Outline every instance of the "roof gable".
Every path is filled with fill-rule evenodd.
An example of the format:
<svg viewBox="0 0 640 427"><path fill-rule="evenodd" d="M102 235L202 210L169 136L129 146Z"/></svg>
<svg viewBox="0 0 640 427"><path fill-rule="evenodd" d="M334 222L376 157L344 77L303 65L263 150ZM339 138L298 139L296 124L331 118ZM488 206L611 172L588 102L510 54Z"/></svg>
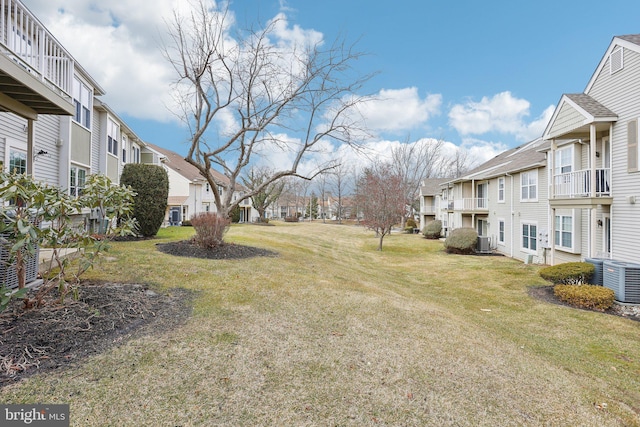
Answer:
<svg viewBox="0 0 640 427"><path fill-rule="evenodd" d="M584 93L588 94L601 72L608 62L609 57L613 50L619 46L640 53L640 34L616 36L612 39L610 44L589 81L584 91Z"/></svg>
<svg viewBox="0 0 640 427"><path fill-rule="evenodd" d="M617 115L587 94L564 94L561 98L543 134L543 139L548 140L564 136L588 124L599 122L609 122L617 120Z"/></svg>

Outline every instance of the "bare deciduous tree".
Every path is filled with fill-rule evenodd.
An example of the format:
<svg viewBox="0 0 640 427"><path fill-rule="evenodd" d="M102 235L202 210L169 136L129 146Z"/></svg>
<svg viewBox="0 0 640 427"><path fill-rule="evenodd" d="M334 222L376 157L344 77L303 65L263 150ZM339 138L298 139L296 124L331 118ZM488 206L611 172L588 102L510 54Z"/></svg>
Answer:
<svg viewBox="0 0 640 427"><path fill-rule="evenodd" d="M248 177L242 179L243 184L251 195L252 206L259 212L259 222L264 221L267 208L277 201L284 189L286 183L285 180L274 181L265 186L262 185L266 178L272 175L272 171L267 168L252 168L249 172ZM253 191L258 188L262 189L258 191Z"/></svg>
<svg viewBox="0 0 640 427"><path fill-rule="evenodd" d="M401 177L404 195L406 199L404 204L408 207L403 215L401 225L403 229L407 218L413 215L412 208L419 195L421 184L424 179L433 177L438 172L438 168L442 158L441 149L443 142L442 140L428 139L424 139L411 143L405 143L395 147L391 150L393 168L396 174Z"/></svg>
<svg viewBox="0 0 640 427"><path fill-rule="evenodd" d="M333 193L337 199L335 202L336 212L336 218L341 225L344 215L344 204L343 197L344 197L347 185L347 181L350 170L343 162L335 166L330 173L329 176Z"/></svg>
<svg viewBox="0 0 640 427"><path fill-rule="evenodd" d="M403 191L402 177L396 173L391 164L377 164L363 171L359 181L357 199L359 199L358 205L363 217L362 223L368 228L374 230L379 238L378 250L382 250L383 238L391 233L392 227L400 222L405 210L405 197Z"/></svg>
<svg viewBox="0 0 640 427"><path fill-rule="evenodd" d="M258 28L233 32L234 18L226 3L207 0L195 0L189 11L182 14L176 11L168 25L170 40L163 51L176 73L175 98L181 107L178 115L189 128L189 148L186 158L210 184L218 213L225 216L244 200L258 194L274 181L287 176L299 176L309 180L332 165L321 165L304 176L297 171L307 154L317 148L323 139L354 144L366 131L360 127L355 107L365 99L355 94L369 77L357 75L351 65L362 55L340 39L333 44L317 39L302 43L278 39L277 31L283 20L275 19ZM233 191L244 170L256 163L257 158L275 151L283 153L288 162L279 166L256 187L234 200ZM215 182L211 167L219 169L228 179L228 183ZM219 194L218 184L226 190Z"/></svg>

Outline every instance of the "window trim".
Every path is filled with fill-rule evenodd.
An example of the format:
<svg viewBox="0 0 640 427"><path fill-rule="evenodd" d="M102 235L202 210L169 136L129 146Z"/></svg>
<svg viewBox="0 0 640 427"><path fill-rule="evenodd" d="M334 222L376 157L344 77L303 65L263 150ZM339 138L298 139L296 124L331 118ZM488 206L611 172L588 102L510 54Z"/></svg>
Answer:
<svg viewBox="0 0 640 427"><path fill-rule="evenodd" d="M536 170L524 171L520 173L520 202L538 202L538 188L539 178L538 169L534 169ZM525 186L523 183L524 176L531 176L535 176L535 183L533 184L529 183L530 179L527 179L527 198L523 198L523 190ZM531 198L531 188L535 188L535 198Z"/></svg>
<svg viewBox="0 0 640 427"><path fill-rule="evenodd" d="M88 168L78 165L72 164L69 169L69 194L73 197L78 197L82 194L78 194L78 190L83 190L85 187L86 179L89 174ZM84 172L84 177L82 185L78 185L77 182L80 171ZM73 183L73 174L74 170L76 172L75 177L76 175L76 184Z"/></svg>
<svg viewBox="0 0 640 427"><path fill-rule="evenodd" d="M92 116L91 118L93 93L92 89L83 81L78 76L74 76L73 81L73 95L72 97L75 109L75 113L72 117L73 121L87 129L91 129Z"/></svg>
<svg viewBox="0 0 640 427"><path fill-rule="evenodd" d="M120 157L118 149L119 148L118 137L119 130L120 127L118 123L110 118L108 118L107 125L107 153L112 155L118 158ZM115 136L112 134L115 133Z"/></svg>
<svg viewBox="0 0 640 427"><path fill-rule="evenodd" d="M575 247L575 237L576 233L575 231L576 225L575 216L573 213L570 215L558 214L556 213L554 220L554 243L555 249L571 252L573 252ZM562 229L559 229L557 220L559 219L560 227L564 225L563 218L571 218L571 231L566 231ZM562 236L563 233L570 233L571 246L564 246ZM555 237L557 233L558 237Z"/></svg>
<svg viewBox="0 0 640 427"><path fill-rule="evenodd" d="M497 243L501 245L505 245L506 229L506 222L504 218L498 218L498 226Z"/></svg>
<svg viewBox="0 0 640 427"><path fill-rule="evenodd" d="M532 254L537 254L538 248L538 225L537 221L522 221L520 224L520 241L521 251ZM533 239L535 242L535 247L533 250L530 243L527 248L524 245L524 229L525 225L529 227L529 233L527 237L529 242ZM535 227L535 232L533 237L531 234L531 226Z"/></svg>
<svg viewBox="0 0 640 427"><path fill-rule="evenodd" d="M573 144L560 148L554 153L554 159L553 172L555 176L560 175L566 173L570 173L574 171L574 146ZM569 163L565 164L561 162L563 159L562 153L566 153L567 152L569 153L568 157ZM570 170L563 170L567 168Z"/></svg>
<svg viewBox="0 0 640 427"><path fill-rule="evenodd" d="M503 177L498 177L497 182L497 203L505 203L506 185L506 179Z"/></svg>

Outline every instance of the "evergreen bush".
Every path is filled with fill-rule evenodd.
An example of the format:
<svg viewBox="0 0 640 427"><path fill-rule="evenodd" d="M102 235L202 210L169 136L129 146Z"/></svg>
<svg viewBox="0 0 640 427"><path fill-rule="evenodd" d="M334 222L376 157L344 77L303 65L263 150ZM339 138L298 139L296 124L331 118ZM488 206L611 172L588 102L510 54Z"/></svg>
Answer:
<svg viewBox="0 0 640 427"><path fill-rule="evenodd" d="M560 284L573 285L589 283L595 271L595 267L593 264L584 262L571 262L543 268L539 271L539 275L544 279L551 282L555 285Z"/></svg>
<svg viewBox="0 0 640 427"><path fill-rule="evenodd" d="M445 241L444 245L447 253L464 254L473 254L477 245L478 235L476 229L464 227L452 230L450 234Z"/></svg>
<svg viewBox="0 0 640 427"><path fill-rule="evenodd" d="M121 178L121 185L125 186L128 185L137 193L134 199L134 207L132 215L138 222L138 234L145 237L155 236L164 221L167 207L167 202L169 191L169 184L168 175L165 169L160 166L155 165L130 163L124 166Z"/></svg>
<svg viewBox="0 0 640 427"><path fill-rule="evenodd" d="M434 220L427 223L423 229L422 234L428 239L439 239L441 236L442 224L442 220Z"/></svg>
<svg viewBox="0 0 640 427"><path fill-rule="evenodd" d="M554 294L561 300L575 307L604 311L610 308L613 304L615 296L614 291L608 288L600 286L587 284L579 285L573 285L562 284L554 286Z"/></svg>

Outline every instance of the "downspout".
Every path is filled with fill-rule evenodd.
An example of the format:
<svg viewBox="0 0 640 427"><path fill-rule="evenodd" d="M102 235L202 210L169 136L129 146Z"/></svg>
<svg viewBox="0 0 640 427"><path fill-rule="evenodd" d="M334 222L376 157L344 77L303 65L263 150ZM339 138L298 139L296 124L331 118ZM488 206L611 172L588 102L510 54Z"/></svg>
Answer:
<svg viewBox="0 0 640 427"><path fill-rule="evenodd" d="M513 258L514 256L514 233L515 229L514 224L515 217L514 208L514 199L513 195L514 191L513 184L513 175L509 174L510 173L505 173L505 177L510 177L510 191L511 189L510 202L511 223L510 230L511 230L510 235L510 257Z"/></svg>
<svg viewBox="0 0 640 427"><path fill-rule="evenodd" d="M26 170L26 174L33 177L34 175L34 152L35 130L35 121L31 119L27 119L27 151Z"/></svg>
<svg viewBox="0 0 640 427"><path fill-rule="evenodd" d="M555 197L555 151L557 147L556 143L554 138L551 143L550 158L551 182L549 193L550 193L549 200L553 200ZM550 228L549 239L551 251L550 258L550 265L555 265L555 214L556 210L553 206L551 209Z"/></svg>
<svg viewBox="0 0 640 427"><path fill-rule="evenodd" d="M596 182L596 127L593 122L590 126L590 186L591 184L590 193L590 197L595 198ZM590 257L595 257L597 220L596 208L592 207L590 210L589 233L589 248L588 252Z"/></svg>

